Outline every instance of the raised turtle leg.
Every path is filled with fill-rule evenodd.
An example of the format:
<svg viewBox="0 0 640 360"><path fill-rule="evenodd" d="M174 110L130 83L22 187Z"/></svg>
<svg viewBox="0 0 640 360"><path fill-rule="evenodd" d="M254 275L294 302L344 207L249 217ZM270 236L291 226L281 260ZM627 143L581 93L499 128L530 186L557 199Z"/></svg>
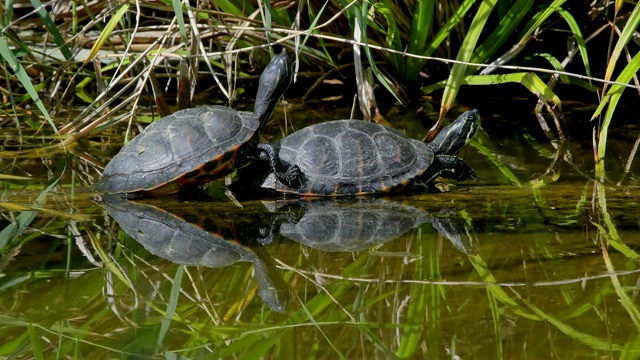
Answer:
<svg viewBox="0 0 640 360"><path fill-rule="evenodd" d="M472 178L478 178L473 169L461 159L455 156L447 155L436 155L434 159L433 163L429 166L425 173L418 179L422 184L431 185L437 177L444 177L459 181L466 180Z"/></svg>
<svg viewBox="0 0 640 360"><path fill-rule="evenodd" d="M300 169L297 165L284 165L280 160L275 149L272 145L264 143L258 143L257 147L260 152L260 160L267 162L278 180L284 184L291 187L297 183L301 183L302 177L303 175Z"/></svg>

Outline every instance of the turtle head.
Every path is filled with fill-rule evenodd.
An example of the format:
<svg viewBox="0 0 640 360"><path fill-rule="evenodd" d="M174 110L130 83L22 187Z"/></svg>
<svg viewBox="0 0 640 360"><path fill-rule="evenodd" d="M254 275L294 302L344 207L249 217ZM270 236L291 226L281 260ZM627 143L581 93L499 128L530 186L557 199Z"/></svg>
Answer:
<svg viewBox="0 0 640 360"><path fill-rule="evenodd" d="M480 124L480 116L478 110L475 109L464 113L454 121L442 129L431 143L428 144L436 155L455 155L463 149L469 143L476 132Z"/></svg>
<svg viewBox="0 0 640 360"><path fill-rule="evenodd" d="M254 114L259 118L260 128L264 127L271 117L277 103L289 86L293 78L292 61L284 49L280 54L275 55L265 69L260 78L259 82L259 86L254 109Z"/></svg>

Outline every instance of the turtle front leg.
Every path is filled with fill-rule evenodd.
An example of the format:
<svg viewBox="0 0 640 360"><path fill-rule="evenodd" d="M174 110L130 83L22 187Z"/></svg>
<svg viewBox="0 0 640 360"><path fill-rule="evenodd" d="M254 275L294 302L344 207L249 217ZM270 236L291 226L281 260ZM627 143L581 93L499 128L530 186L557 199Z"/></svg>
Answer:
<svg viewBox="0 0 640 360"><path fill-rule="evenodd" d="M461 159L455 156L447 155L436 155L432 164L428 168L426 172L418 179L425 184L432 184L437 177L444 177L459 181L470 179L477 179L479 178L473 169Z"/></svg>
<svg viewBox="0 0 640 360"><path fill-rule="evenodd" d="M268 163L271 170L279 181L288 186L292 187L296 184L302 184L303 174L298 166L289 164L285 165L280 161L277 151L272 145L264 143L258 143L256 148L260 151L259 159Z"/></svg>

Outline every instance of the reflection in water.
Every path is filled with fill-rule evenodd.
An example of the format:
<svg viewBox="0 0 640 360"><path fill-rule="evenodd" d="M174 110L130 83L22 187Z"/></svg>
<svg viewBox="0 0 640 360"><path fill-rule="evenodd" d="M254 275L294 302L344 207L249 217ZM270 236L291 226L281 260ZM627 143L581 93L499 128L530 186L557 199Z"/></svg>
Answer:
<svg viewBox="0 0 640 360"><path fill-rule="evenodd" d="M204 266L214 268L224 267L239 262L253 262L261 298L270 306L273 311L284 312L289 299L289 289L276 268L273 260L262 244L255 242L271 242L270 235L264 236L264 228L260 228L258 223L254 229L242 229L243 239L234 238L236 233L234 228L221 222L216 224L205 222L207 229L205 230L170 213L150 205L124 200L116 195L106 195L102 197L105 209L127 234L134 238L151 253L179 264ZM242 246L248 244L253 242L254 246ZM217 228L213 229L214 224Z"/></svg>
<svg viewBox="0 0 640 360"><path fill-rule="evenodd" d="M286 208L288 213L298 215L280 225L280 234L285 237L322 251L358 251L383 244L399 237L422 224L429 223L458 249L465 253L473 252L473 241L464 229L464 223L455 220L456 213L450 210L444 210L434 216L422 210L388 200L370 197L361 198L343 197L339 198L326 198L287 200L264 203L273 210Z"/></svg>
<svg viewBox="0 0 640 360"><path fill-rule="evenodd" d="M252 265L242 263L222 268L185 268L152 256L121 231L71 180L86 184L94 182L99 165L74 157L16 159L3 173L30 176L29 183L4 179L0 233L0 357L23 358L81 357L86 358L405 358L638 358L640 352L638 291L640 255L640 184L637 159L622 186L601 185L591 181L594 164L590 127L585 142L571 141L566 150L529 133L527 115L487 119L483 126L491 136L481 133L462 155L484 180L466 184L448 193L433 195L394 195L393 200L431 213L434 228L442 220L452 220L461 239L466 239L466 221L471 222L477 240L466 255L431 233L431 225L423 225L393 241L359 239L367 250L348 252L316 250L297 242L276 240L266 247L229 243L229 255L260 266L270 254L277 261L279 274L269 276L276 289L281 276L303 306L277 314L259 301L250 301L256 293ZM346 234L355 221L345 221L348 204L313 204L273 205L274 212L267 211L261 202L243 202L243 210L216 200L181 202L168 198L149 202L227 239L257 239L268 243L271 229L298 236L308 219L335 212L342 222L328 229ZM610 136L606 160L609 180L618 181L637 135L627 127L624 133ZM394 119L394 125L415 138L424 134L423 126L413 117L408 127ZM417 210L403 215L410 230L423 220ZM369 209L357 220L373 226L387 220L371 220L375 213ZM61 178L48 194L36 188L56 178ZM177 248L183 261L198 257L187 248ZM318 110L321 120L343 117ZM346 242L335 246L358 250L359 244ZM456 216L438 212L453 206ZM512 130L504 132L507 124L519 124ZM263 234L252 223L265 225ZM199 249L208 247L208 234ZM120 143L112 138L102 146ZM158 256L170 250L158 247ZM293 128L309 125L300 121ZM304 113L316 111L305 106Z"/></svg>
<svg viewBox="0 0 640 360"><path fill-rule="evenodd" d="M273 311L284 312L289 301L289 288L276 268L274 261L264 245L272 243L278 232L284 237L320 251L360 251L387 243L426 223L432 224L436 231L451 242L461 252L469 254L474 252L474 242L462 222L455 220L455 214L450 210L442 211L435 216L416 208L388 200L373 198L329 198L286 200L263 202L270 216L253 218L251 224L244 222L240 225L242 209L228 212L226 216L218 215L204 216L195 224L155 206L123 199L116 195L106 195L102 197L104 208L128 235L135 239L153 254L179 264L204 266L214 268L226 267L238 262L253 262L260 295Z"/></svg>
<svg viewBox="0 0 640 360"><path fill-rule="evenodd" d="M84 358L148 357L223 358L280 358L303 357L315 351L316 357L383 358L485 358L550 358L575 357L635 358L638 354L637 326L640 322L637 300L640 237L637 207L640 191L637 187L605 187L589 182L581 184L555 185L536 189L477 186L437 195L399 196L381 199L363 198L271 202L245 201L240 209L225 201L146 199L145 204L116 200L108 209L129 233L143 236L145 245L152 253L188 264L215 266L241 261L255 263L255 271L244 264L215 269L178 266L160 259L155 260L106 216L102 208L86 206L82 214L95 222L42 211L28 219L29 211L5 212L4 219L16 219L16 240L6 240L0 270L0 354L18 358L34 358L31 348L42 348L42 358L79 353ZM278 314L252 298L258 293L252 278L261 276L264 301L287 312ZM286 294L277 291L288 288L295 300L285 307ZM468 244L468 228L478 241ZM277 259L277 272L269 259ZM443 235L434 236L431 225ZM223 239L240 240L243 245ZM157 232L162 228L166 241Z"/></svg>

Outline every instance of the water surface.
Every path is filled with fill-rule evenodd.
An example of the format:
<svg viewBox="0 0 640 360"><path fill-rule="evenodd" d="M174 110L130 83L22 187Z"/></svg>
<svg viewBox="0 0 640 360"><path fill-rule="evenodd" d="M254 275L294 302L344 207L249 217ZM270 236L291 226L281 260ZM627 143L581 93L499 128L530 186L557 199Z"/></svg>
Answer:
<svg viewBox="0 0 640 360"><path fill-rule="evenodd" d="M617 186L634 137L612 142L607 166L610 183L600 184L592 181L593 153L585 139L577 138L562 147L541 137L530 117L524 115L521 127L487 114L475 142L460 154L483 179L449 186L448 192L330 200L304 200L269 198L242 201L240 208L224 197L220 183L212 186L211 197L145 199L137 202L100 202L83 184L97 180L102 150L112 154L118 146L91 147L72 156L16 160L10 168L15 175L33 174L34 181L7 180L2 196L0 310L0 355L22 358L78 355L87 358L140 357L239 358L383 357L388 358L540 358L637 357L640 350L640 310L637 305L640 223L637 211L640 193L634 166L621 185ZM424 126L414 118L408 124L398 119L393 125L418 138L424 135ZM265 137L276 138L292 125L277 121Z"/></svg>

